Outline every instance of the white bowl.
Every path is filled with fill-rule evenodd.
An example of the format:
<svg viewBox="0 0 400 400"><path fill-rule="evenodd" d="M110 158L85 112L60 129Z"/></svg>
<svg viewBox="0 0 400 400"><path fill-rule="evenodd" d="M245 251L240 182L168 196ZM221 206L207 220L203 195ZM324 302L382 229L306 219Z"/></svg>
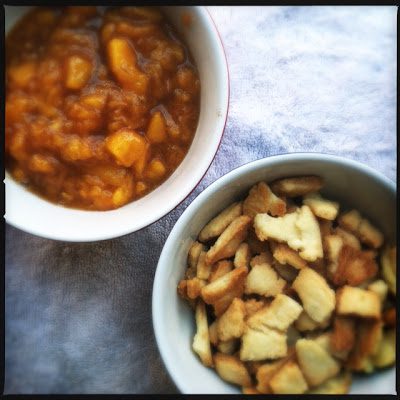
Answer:
<svg viewBox="0 0 400 400"><path fill-rule="evenodd" d="M227 116L229 97L229 85L227 64L222 44L217 30L210 15L204 7L186 6L182 7L162 7L169 19L183 36L193 56L198 68L201 82L201 100L199 122L193 142L185 158L172 175L159 187L144 197L115 210L98 212L70 209L49 202L33 194L17 183L7 173L5 178L6 190L5 218L8 223L27 232L46 238L69 241L93 241L107 239L131 233L149 225L164 216L186 198L202 178L210 165L220 144ZM7 32L20 17L28 11L30 7L5 6L5 26ZM190 14L193 20L189 27L184 26L182 16Z"/></svg>
<svg viewBox="0 0 400 400"><path fill-rule="evenodd" d="M247 192L251 186L261 180L270 181L281 177L308 174L315 174L323 177L326 182L323 193L349 207L355 207L381 229L389 241L395 244L396 214L396 189L394 183L379 173L364 165L347 159L329 155L306 153L293 153L295 154L274 156L249 163L234 170L225 175L212 184L197 197L184 212L176 223L165 244L158 263L154 282L152 312L156 340L163 360L168 371L176 385L182 393L205 393L228 394L239 393L239 389L223 381L214 370L204 367L191 349L195 326L193 311L189 307L177 294L177 284L183 277L187 262L187 252L203 226L220 211ZM351 393L395 393L395 369L393 368L364 377L355 377L351 389Z"/></svg>

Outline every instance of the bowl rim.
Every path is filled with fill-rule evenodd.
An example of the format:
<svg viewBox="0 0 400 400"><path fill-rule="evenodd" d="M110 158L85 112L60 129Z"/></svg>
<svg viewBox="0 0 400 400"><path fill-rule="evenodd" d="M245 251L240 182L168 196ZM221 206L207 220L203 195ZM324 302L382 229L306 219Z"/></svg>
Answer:
<svg viewBox="0 0 400 400"><path fill-rule="evenodd" d="M380 182L396 195L396 183L380 172L365 164L345 157L326 153L306 152L295 152L291 153L284 153L266 157L251 161L235 168L208 185L191 203L178 218L165 242L158 261L154 278L152 294L152 321L154 334L161 358L168 373L175 385L181 393L191 393L186 381L182 380L177 371L174 362L170 359L166 349L168 345L162 333L163 329L159 315L162 315L162 307L163 301L162 290L165 279L163 279L167 270L167 265L168 254L179 239L180 232L184 224L189 221L193 215L210 195L218 190L223 190L225 186L232 182L236 178L253 170L268 166L294 161L324 161L341 164L345 166L359 171Z"/></svg>
<svg viewBox="0 0 400 400"><path fill-rule="evenodd" d="M215 147L215 151L210 153L206 162L207 166L198 178L192 183L188 185L188 189L184 191L168 206L159 211L156 210L149 214L149 219L133 228L129 226L109 234L105 231L101 231L82 234L71 237L61 232L54 234L48 234L44 228L33 226L26 227L25 225L16 221L5 212L4 216L6 223L12 226L35 236L58 241L77 242L96 242L124 236L139 231L148 227L157 222L183 203L193 192L207 173L221 145L225 130L229 113L230 99L230 78L228 62L226 53L221 36L209 10L204 6L190 6L200 14L205 22L207 27L212 33L212 39L217 47L217 67L223 74L225 80L224 85L227 91L221 92L222 100L220 103L221 107L222 119L220 134L217 130L219 140ZM65 207L61 205L53 203L31 192L30 194L40 198L40 200L46 202L52 206L58 207L64 210L71 210L72 212L87 213L102 213L105 211L99 211L83 210ZM7 184L22 186L18 183L13 180L7 171L5 171L4 181L5 185L5 191L7 191ZM111 212L116 210L108 210L107 212Z"/></svg>

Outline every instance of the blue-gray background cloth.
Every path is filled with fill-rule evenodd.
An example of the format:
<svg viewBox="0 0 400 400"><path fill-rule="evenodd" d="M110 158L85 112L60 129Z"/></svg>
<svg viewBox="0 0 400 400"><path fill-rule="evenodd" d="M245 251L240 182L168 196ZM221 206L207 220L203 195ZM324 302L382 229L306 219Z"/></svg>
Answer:
<svg viewBox="0 0 400 400"><path fill-rule="evenodd" d="M32 236L10 226L6 226L6 246L5 393L177 393L161 361L154 337L151 316L151 299L153 279L158 259L164 243L175 222L191 201L206 187L228 171L249 161L276 154L303 151L331 153L358 160L378 170L393 181L396 177L396 7L213 7L209 9L221 34L229 62L231 89L229 117L221 146L207 174L188 199L165 217L143 230L123 237L98 243L76 244L52 241Z"/></svg>

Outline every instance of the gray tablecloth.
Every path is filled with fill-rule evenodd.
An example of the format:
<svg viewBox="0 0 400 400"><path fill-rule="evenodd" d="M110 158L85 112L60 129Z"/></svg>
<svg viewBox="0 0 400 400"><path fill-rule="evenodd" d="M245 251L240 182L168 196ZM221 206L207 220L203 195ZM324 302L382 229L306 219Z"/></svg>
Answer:
<svg viewBox="0 0 400 400"><path fill-rule="evenodd" d="M231 102L225 134L219 152L202 182L187 200L164 218L144 230L113 240L98 243L72 244L38 238L11 227L6 227L6 314L5 393L173 393L177 390L169 377L160 358L153 334L151 315L152 284L158 258L168 234L184 209L205 187L230 170L252 160L280 153L303 151L324 152L345 156L366 163L395 181L396 168L396 7L210 7L211 12L220 31L228 58L231 82Z"/></svg>

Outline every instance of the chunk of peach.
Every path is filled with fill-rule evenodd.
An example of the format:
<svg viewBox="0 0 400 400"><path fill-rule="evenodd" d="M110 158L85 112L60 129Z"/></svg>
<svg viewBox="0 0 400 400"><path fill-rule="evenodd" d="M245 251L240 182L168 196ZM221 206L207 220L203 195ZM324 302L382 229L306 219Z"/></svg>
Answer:
<svg viewBox="0 0 400 400"><path fill-rule="evenodd" d="M37 68L37 64L34 62L26 62L19 65L11 66L8 70L8 80L15 85L20 88L26 88L31 82L35 77Z"/></svg>
<svg viewBox="0 0 400 400"><path fill-rule="evenodd" d="M66 74L65 85L67 89L76 90L80 89L86 85L90 78L92 73L92 63L88 60L78 55L72 55L67 59L66 64Z"/></svg>
<svg viewBox="0 0 400 400"><path fill-rule="evenodd" d="M148 160L150 153L150 142L149 144L147 141L145 150L139 159L136 160L133 166L137 178L141 178L143 177L143 173L148 162Z"/></svg>
<svg viewBox="0 0 400 400"><path fill-rule="evenodd" d="M153 143L161 143L165 141L167 137L166 125L165 120L161 112L157 110L152 116L149 125L147 129L147 138Z"/></svg>
<svg viewBox="0 0 400 400"><path fill-rule="evenodd" d="M130 129L122 129L118 131L107 137L106 142L106 147L110 153L114 156L118 164L123 166L128 167L132 166L134 162L140 159L147 150L147 142L145 138L141 135L134 131Z"/></svg>
<svg viewBox="0 0 400 400"><path fill-rule="evenodd" d="M126 89L134 91L137 95L142 95L147 92L149 84L149 79L146 74L139 70L137 66L137 61L135 52L133 48L127 40L123 38L112 38L107 45L107 50L109 65L112 72L121 85Z"/></svg>
<svg viewBox="0 0 400 400"><path fill-rule="evenodd" d="M157 159L153 159L149 164L147 169L146 172L146 176L150 179L154 180L158 180L160 179L166 174L167 170L164 164L161 160Z"/></svg>
<svg viewBox="0 0 400 400"><path fill-rule="evenodd" d="M115 207L119 207L127 203L130 199L132 195L132 185L125 185L116 189L113 194L112 199L113 203Z"/></svg>
<svg viewBox="0 0 400 400"><path fill-rule="evenodd" d="M48 174L55 172L55 169L54 162L51 161L46 157L40 154L34 154L30 159L29 166L30 170L41 173Z"/></svg>

